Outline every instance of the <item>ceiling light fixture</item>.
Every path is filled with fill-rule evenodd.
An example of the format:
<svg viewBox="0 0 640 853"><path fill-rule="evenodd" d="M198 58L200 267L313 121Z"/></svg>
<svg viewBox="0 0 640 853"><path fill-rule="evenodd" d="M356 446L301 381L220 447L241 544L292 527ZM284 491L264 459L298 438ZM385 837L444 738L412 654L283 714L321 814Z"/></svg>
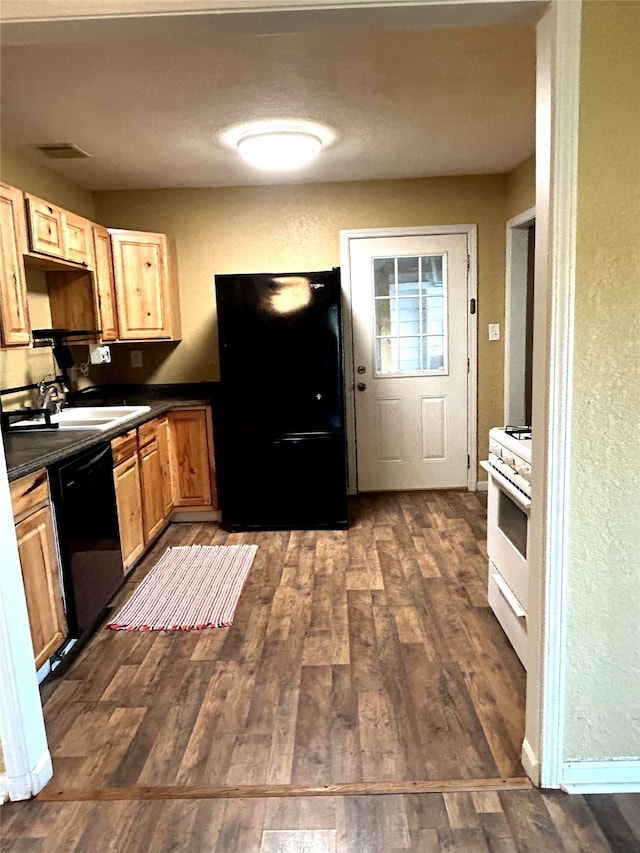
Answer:
<svg viewBox="0 0 640 853"><path fill-rule="evenodd" d="M312 161L322 148L322 140L314 134L304 130L275 128L271 129L254 129L243 134L237 141L237 152L256 168L275 171L294 170L307 165Z"/></svg>

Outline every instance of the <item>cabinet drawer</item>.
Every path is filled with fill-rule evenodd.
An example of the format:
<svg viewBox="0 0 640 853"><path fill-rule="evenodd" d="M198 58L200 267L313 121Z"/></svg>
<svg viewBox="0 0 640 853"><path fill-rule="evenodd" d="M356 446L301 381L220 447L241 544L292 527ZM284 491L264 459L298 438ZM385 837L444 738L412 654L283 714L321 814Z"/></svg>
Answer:
<svg viewBox="0 0 640 853"><path fill-rule="evenodd" d="M112 440L111 445L114 467L138 452L138 440L137 431L134 429Z"/></svg>
<svg viewBox="0 0 640 853"><path fill-rule="evenodd" d="M158 432L159 426L157 417L156 418L138 427L138 444L140 449L151 442L158 437Z"/></svg>
<svg viewBox="0 0 640 853"><path fill-rule="evenodd" d="M489 562L488 601L493 611L525 669L527 669L528 659L528 643L526 614L510 589L493 564Z"/></svg>
<svg viewBox="0 0 640 853"><path fill-rule="evenodd" d="M48 483L46 469L41 470L10 483L10 490L14 519L16 524L39 507L47 504L49 500Z"/></svg>

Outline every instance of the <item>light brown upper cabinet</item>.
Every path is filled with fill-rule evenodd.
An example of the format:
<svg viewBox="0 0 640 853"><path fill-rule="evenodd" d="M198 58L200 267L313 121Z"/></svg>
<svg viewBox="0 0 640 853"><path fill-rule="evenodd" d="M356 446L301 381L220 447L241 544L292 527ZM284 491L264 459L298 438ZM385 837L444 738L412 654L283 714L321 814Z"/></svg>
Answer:
<svg viewBox="0 0 640 853"><path fill-rule="evenodd" d="M175 267L175 250L173 242L165 234L133 231L120 229L109 229L112 243L114 277L119 331L119 340L176 340L180 338L180 319L178 289Z"/></svg>
<svg viewBox="0 0 640 853"><path fill-rule="evenodd" d="M116 301L111 244L111 239L107 229L94 223L93 229L94 255L95 259L94 276L94 283L98 326L102 331L102 340L106 342L118 340L118 326L116 308Z"/></svg>
<svg viewBox="0 0 640 853"><path fill-rule="evenodd" d="M30 342L30 327L23 255L27 250L26 228L23 195L22 191L4 184L0 184L0 339L3 347L28 346Z"/></svg>
<svg viewBox="0 0 640 853"><path fill-rule="evenodd" d="M39 256L51 257L68 263L77 264L89 268L93 267L93 239L91 222L77 215L29 194L23 194L26 205L30 253Z"/></svg>

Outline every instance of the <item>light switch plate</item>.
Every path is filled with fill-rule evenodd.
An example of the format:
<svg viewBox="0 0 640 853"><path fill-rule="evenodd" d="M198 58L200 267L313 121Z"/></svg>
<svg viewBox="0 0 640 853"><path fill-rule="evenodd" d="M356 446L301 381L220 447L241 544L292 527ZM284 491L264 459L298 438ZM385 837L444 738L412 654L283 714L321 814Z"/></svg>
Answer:
<svg viewBox="0 0 640 853"><path fill-rule="evenodd" d="M131 350L130 354L131 366L135 368L141 368L143 365L143 356L141 350Z"/></svg>
<svg viewBox="0 0 640 853"><path fill-rule="evenodd" d="M496 341L500 340L500 324L498 323L488 324L488 339L491 341Z"/></svg>

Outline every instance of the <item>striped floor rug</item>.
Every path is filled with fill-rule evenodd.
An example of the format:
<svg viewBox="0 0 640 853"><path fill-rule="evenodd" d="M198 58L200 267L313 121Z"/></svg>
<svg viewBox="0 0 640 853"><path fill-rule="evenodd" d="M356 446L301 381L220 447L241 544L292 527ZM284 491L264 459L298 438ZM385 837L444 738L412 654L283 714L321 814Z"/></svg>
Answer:
<svg viewBox="0 0 640 853"><path fill-rule="evenodd" d="M106 627L116 630L142 631L151 630L187 630L231 626L237 602L257 551L257 545L203 546L194 545L168 548L162 558L140 584L131 597Z"/></svg>

